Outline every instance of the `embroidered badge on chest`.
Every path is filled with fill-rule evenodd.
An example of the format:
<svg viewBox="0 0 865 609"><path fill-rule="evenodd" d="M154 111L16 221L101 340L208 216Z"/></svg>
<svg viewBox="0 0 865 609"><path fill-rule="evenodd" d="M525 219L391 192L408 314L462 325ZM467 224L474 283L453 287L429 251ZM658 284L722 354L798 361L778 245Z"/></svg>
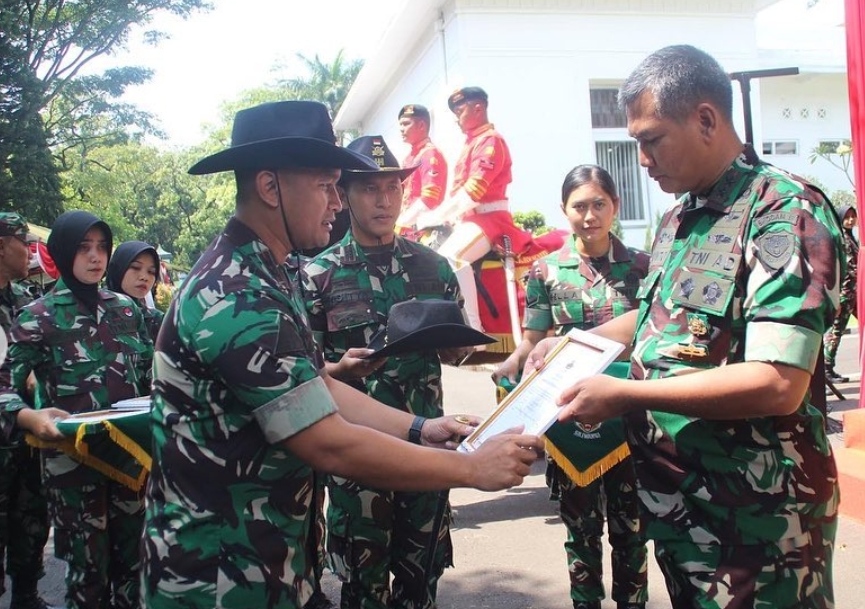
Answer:
<svg viewBox="0 0 865 609"><path fill-rule="evenodd" d="M695 282L693 278L688 277L681 283L680 287L682 298L689 299L694 290L695 286Z"/></svg>
<svg viewBox="0 0 865 609"><path fill-rule="evenodd" d="M711 305L715 305L723 292L721 288L717 282L713 281L705 286L702 291L703 301Z"/></svg>

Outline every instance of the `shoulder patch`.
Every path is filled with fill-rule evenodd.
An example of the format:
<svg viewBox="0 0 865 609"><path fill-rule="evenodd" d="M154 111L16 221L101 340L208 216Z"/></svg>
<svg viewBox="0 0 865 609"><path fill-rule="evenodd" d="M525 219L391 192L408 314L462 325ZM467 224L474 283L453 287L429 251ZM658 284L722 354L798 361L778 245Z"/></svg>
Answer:
<svg viewBox="0 0 865 609"><path fill-rule="evenodd" d="M759 260L767 267L776 270L784 268L790 260L794 251L795 239L793 234L786 232L770 232L759 236L755 241L757 248L756 254Z"/></svg>

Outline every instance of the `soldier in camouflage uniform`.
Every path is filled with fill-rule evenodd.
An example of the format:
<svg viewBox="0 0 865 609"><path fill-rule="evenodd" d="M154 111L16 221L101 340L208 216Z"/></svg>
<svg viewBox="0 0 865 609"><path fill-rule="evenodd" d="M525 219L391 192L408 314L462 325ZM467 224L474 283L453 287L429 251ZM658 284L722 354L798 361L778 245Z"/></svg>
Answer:
<svg viewBox="0 0 865 609"><path fill-rule="evenodd" d="M808 388L818 357L821 340L837 309L843 266L840 227L827 199L815 187L762 161L739 138L732 124L732 90L728 76L714 59L691 46L672 46L657 51L644 60L626 80L620 92L620 103L627 115L629 133L638 141L641 163L665 192L686 194L663 216L652 249L649 273L639 293L640 307L596 329L599 334L633 346L631 380L593 377L566 389L558 400L565 405L562 415L589 424L624 414L647 526L674 608L833 607L832 562L838 503L837 472L821 414L811 403ZM529 357L534 367L550 345L546 340Z"/></svg>
<svg viewBox="0 0 865 609"><path fill-rule="evenodd" d="M2 430L0 437L0 595L5 591L5 573L9 574L12 584L12 597L9 609L43 609L46 605L38 594L37 583L43 575L43 551L49 532L46 498L42 486L38 453L24 442L23 430L17 423L15 414L6 412L7 405L13 410L24 405L22 398L11 389L10 363L7 357L8 339L13 320L21 308L32 301L28 291L17 282L27 277L31 254L28 243L38 238L29 233L28 225L18 213L0 213L0 324L3 330L2 357L3 361L0 365L0 423Z"/></svg>
<svg viewBox="0 0 865 609"><path fill-rule="evenodd" d="M559 337L573 328L588 330L637 307L636 293L647 272L649 257L645 252L625 246L610 230L620 206L614 181L606 170L596 165L581 165L568 172L562 187L562 209L575 234L561 250L533 264L526 289L525 333L520 345L492 375L495 382L506 376L514 383L531 349L552 331ZM602 536L605 514L612 548L613 598L621 609L641 609L647 600L647 556L644 535L640 525L635 472L630 458L625 458L588 485L580 486L548 456L547 478L554 498L559 500L561 517L567 529L566 549L571 585L571 598L576 609L599 609L605 594L602 576Z"/></svg>
<svg viewBox="0 0 865 609"><path fill-rule="evenodd" d="M113 252L108 267L106 277L106 287L110 290L124 294L134 299L141 309L151 339L155 342L164 314L160 309L147 306L146 297L151 294L154 286L159 280L160 259L156 249L147 243L139 241L129 241L120 244Z"/></svg>
<svg viewBox="0 0 865 609"><path fill-rule="evenodd" d="M153 348L140 310L129 297L97 288L108 264L112 233L106 224L88 212L76 211L62 214L53 224L47 247L62 276L51 292L21 310L11 332L13 341L10 350L13 388L23 395L30 372L35 373L37 385L34 408L55 407L72 414L108 408L113 402L149 393L148 375L143 363L152 360ZM143 519L143 494L116 482L58 450L43 449L43 475L54 532L55 556L67 562L67 604L70 609L91 609L95 607L130 608L139 606L139 544Z"/></svg>
<svg viewBox="0 0 865 609"><path fill-rule="evenodd" d="M230 147L199 161L190 170L194 175L234 170L238 192L235 215L194 266L169 308L159 335L154 365L153 434L153 468L146 493L146 519L143 546L143 604L150 609L185 607L195 609L301 609L312 595L315 556L313 498L314 470L357 479L366 485L403 491L426 491L462 485L502 488L519 482L530 471L531 453L541 442L531 436L502 434L469 455L428 447L455 447L450 438L473 430L453 417L426 419L385 406L329 376L314 342L301 295L284 260L296 249L325 246L334 216L341 205L335 190L341 168L369 169L375 166L356 153L337 147L326 107L316 102L288 101L264 104L240 111L235 117Z"/></svg>
<svg viewBox="0 0 865 609"><path fill-rule="evenodd" d="M323 349L328 373L390 406L417 415L432 417L442 416L441 365L437 351L422 351L385 359L360 359L373 335L384 328L392 305L408 300L433 298L460 301L457 280L446 259L423 245L394 234L402 198L402 181L417 167L402 169L381 136L363 136L350 143L347 148L378 162L379 170L343 172L340 182L341 197L351 216L351 229L340 242L315 258L305 267L307 307L316 341ZM343 582L341 609L425 609L435 606L435 589L445 567L452 565L452 547L447 524L432 532L439 493L403 493L369 488L354 481L334 476L329 479L328 551L331 567ZM435 563L427 581L424 574L431 534L437 536Z"/></svg>
<svg viewBox="0 0 865 609"><path fill-rule="evenodd" d="M848 378L838 374L835 370L835 361L841 338L845 333L850 316L856 310L857 276L857 270L859 246L852 229L857 225L858 215L855 207L848 205L839 209L838 214L842 221L844 249L844 254L848 270L841 281L840 304L830 329L824 337L824 349L826 376L831 382L849 382Z"/></svg>

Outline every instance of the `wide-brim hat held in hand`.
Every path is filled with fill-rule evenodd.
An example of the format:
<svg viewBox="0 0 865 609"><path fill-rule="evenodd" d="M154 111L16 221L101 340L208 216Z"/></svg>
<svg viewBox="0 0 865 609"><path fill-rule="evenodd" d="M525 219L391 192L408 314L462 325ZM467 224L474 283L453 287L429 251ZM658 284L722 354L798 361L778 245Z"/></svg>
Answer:
<svg viewBox="0 0 865 609"><path fill-rule="evenodd" d="M377 358L413 352L471 346L496 342L496 339L472 328L465 322L462 309L457 302L440 299L427 299L425 300L411 300L394 304L390 310L386 327L373 336L368 346L373 352L366 358Z"/></svg>
<svg viewBox="0 0 865 609"><path fill-rule="evenodd" d="M226 171L294 168L373 169L377 167L370 159L335 144L336 140L328 110L322 103L309 101L282 101L263 104L239 111L234 118L230 147L200 160L189 169L190 174L200 175Z"/></svg>
<svg viewBox="0 0 865 609"><path fill-rule="evenodd" d="M420 166L418 165L402 168L394 155L389 149L383 137L379 135L359 137L348 144L346 148L375 163L375 169L366 168L362 169L349 169L342 174L341 183L350 180L352 176L365 175L374 175L384 173L390 173L397 174L402 181Z"/></svg>

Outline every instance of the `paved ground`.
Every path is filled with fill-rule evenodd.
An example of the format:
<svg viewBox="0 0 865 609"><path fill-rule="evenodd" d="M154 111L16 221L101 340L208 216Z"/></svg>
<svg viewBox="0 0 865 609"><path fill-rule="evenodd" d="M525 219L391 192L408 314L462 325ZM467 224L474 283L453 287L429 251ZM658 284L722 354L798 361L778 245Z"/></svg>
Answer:
<svg viewBox="0 0 865 609"><path fill-rule="evenodd" d="M456 567L448 570L440 583L439 602L440 609L563 609L570 606L563 542L565 531L544 486L543 467L539 462L523 485L505 492L487 493L462 489L452 492L452 503L457 512L453 535ZM837 609L857 609L865 605L865 580L862 576L862 566L865 562L865 525L842 516L838 538L835 571ZM467 412L485 415L492 409L494 400L488 370L478 367L474 369L447 368L445 378L447 412ZM839 386L845 397L844 402L830 399L831 417L838 421L844 410L857 407L859 386L858 341L855 335L848 335L842 341L838 370L851 376L854 382ZM63 597L63 564L50 557L51 546L46 549L48 576L40 583L46 600L61 606ZM647 609L665 609L669 607L661 574L650 558L650 600ZM339 583L328 573L324 582L325 592L338 603ZM843 443L840 430L832 434L833 443ZM0 609L8 608L8 593L0 601ZM608 599L604 603L604 609L614 609L615 604ZM607 550L607 586L609 591L609 567Z"/></svg>

